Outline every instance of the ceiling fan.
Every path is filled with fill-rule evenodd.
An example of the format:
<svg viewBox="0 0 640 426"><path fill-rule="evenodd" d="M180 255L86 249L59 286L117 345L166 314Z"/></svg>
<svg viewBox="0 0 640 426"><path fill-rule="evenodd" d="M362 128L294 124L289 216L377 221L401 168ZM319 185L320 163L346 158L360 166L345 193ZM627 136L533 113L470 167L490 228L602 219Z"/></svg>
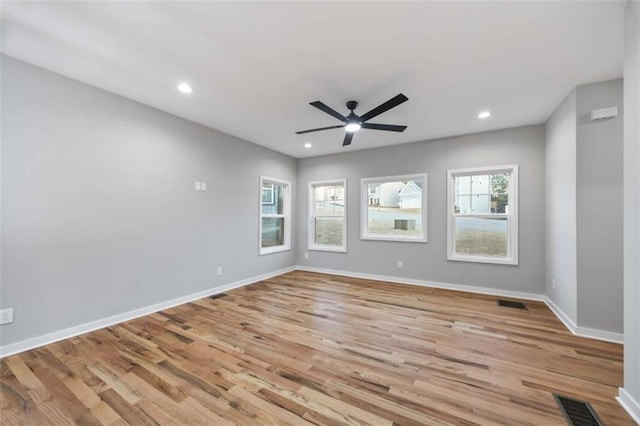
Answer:
<svg viewBox="0 0 640 426"><path fill-rule="evenodd" d="M296 132L296 134L302 134L330 129L345 128L346 134L343 142L343 146L350 145L355 132L361 129L382 130L386 131L403 132L408 126L368 123L367 121L391 109L408 100L406 96L402 94L401 93L359 117L354 112L358 104L356 101L347 101L346 106L351 112L346 117L331 108L320 101L314 101L309 104L345 123L340 125L319 128Z"/></svg>

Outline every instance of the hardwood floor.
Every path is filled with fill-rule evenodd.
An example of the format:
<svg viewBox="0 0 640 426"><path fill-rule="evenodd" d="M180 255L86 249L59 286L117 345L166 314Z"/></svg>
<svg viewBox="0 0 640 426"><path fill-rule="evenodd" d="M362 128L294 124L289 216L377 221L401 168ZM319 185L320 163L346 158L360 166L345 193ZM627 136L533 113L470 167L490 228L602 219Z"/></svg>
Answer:
<svg viewBox="0 0 640 426"><path fill-rule="evenodd" d="M551 395L555 392L591 402L606 425L631 425L635 424L614 399L622 382L622 346L573 336L542 302L527 302L528 311L496 306L496 297L294 271L272 279L3 359L0 364L1 424L161 424L260 425L264 424L383 425L470 425L475 424L566 425Z"/></svg>

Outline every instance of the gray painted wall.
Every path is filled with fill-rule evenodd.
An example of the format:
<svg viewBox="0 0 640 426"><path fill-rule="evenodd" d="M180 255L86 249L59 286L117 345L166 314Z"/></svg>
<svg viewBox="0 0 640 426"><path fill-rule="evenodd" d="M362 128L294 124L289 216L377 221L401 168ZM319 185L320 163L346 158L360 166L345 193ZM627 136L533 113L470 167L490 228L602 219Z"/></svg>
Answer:
<svg viewBox="0 0 640 426"><path fill-rule="evenodd" d="M635 401L640 408L640 239L640 104L640 1L632 0L626 5L625 19L624 107L625 111L624 132L624 324L625 335L624 350L624 389Z"/></svg>
<svg viewBox="0 0 640 426"><path fill-rule="evenodd" d="M576 207L576 142L577 138L576 119L576 93L574 89L546 122L545 177L545 216L546 222L545 235L546 275L545 290L550 299L575 323L577 315L577 248Z"/></svg>
<svg viewBox="0 0 640 426"><path fill-rule="evenodd" d="M297 245L298 263L306 266L355 272L536 293L544 293L544 127L539 125L360 151L298 160L298 208ZM446 172L451 169L509 164L520 164L520 264L516 266L447 261ZM360 178L386 176L421 172L428 172L428 243L415 243L360 240ZM348 253L309 251L309 259L303 258L307 248L308 181L347 178L348 214ZM397 269L397 260L404 260L404 269ZM361 137L358 143L367 143Z"/></svg>
<svg viewBox="0 0 640 426"><path fill-rule="evenodd" d="M0 342L4 345L294 265L294 251L258 256L259 175L263 174L295 182L297 160L5 56L2 60L2 278L1 306L15 308L15 323L2 326ZM207 181L208 192L194 192L194 181ZM223 276L216 276L216 266L223 266Z"/></svg>
<svg viewBox="0 0 640 426"><path fill-rule="evenodd" d="M590 122L590 110L617 105L622 111L622 79L579 86L571 92L546 123L545 164L546 269L545 292L572 322L577 326L619 333L623 332L622 255L622 212L619 207L623 204L622 173L622 142L623 120L621 116L607 121Z"/></svg>
<svg viewBox="0 0 640 426"><path fill-rule="evenodd" d="M578 285L577 302L577 322L579 326L621 333L623 329L623 208L623 110L623 79L618 79L580 86L576 89L577 141L577 278ZM616 105L619 109L619 116L608 120L594 122L589 119L592 110Z"/></svg>

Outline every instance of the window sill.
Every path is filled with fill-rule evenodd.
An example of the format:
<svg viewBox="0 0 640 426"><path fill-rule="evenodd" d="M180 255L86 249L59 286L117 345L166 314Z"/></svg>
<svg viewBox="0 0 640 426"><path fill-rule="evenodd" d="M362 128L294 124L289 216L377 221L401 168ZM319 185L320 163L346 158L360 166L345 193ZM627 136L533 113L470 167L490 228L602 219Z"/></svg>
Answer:
<svg viewBox="0 0 640 426"><path fill-rule="evenodd" d="M449 255L446 260L454 261L458 261L480 263L494 264L509 265L513 265L517 267L518 263L517 259L509 258L497 258L477 256L467 255L469 256L461 255Z"/></svg>
<svg viewBox="0 0 640 426"><path fill-rule="evenodd" d="M320 246L310 246L309 245L308 250L312 251L316 251L337 252L341 252L346 253L347 251L346 247L340 247Z"/></svg>
<svg viewBox="0 0 640 426"><path fill-rule="evenodd" d="M259 253L259 255L264 255L292 250L290 246L273 246L275 247L260 248Z"/></svg>
<svg viewBox="0 0 640 426"><path fill-rule="evenodd" d="M390 237L371 235L362 235L360 239L363 240L380 241L403 242L424 243L428 242L426 238L410 238L394 237Z"/></svg>

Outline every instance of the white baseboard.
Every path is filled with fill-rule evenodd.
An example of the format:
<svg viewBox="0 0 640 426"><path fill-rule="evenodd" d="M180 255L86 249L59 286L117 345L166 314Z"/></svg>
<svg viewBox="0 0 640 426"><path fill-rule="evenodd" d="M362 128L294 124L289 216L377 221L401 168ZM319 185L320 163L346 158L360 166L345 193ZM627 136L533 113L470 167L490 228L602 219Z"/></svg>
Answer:
<svg viewBox="0 0 640 426"><path fill-rule="evenodd" d="M544 296L544 300L547 305L554 313L573 334L580 337L584 337L599 340L620 344L624 344L624 337L623 333L619 333L596 329L589 328L576 325L548 296Z"/></svg>
<svg viewBox="0 0 640 426"><path fill-rule="evenodd" d="M637 423L640 425L640 402L635 400L624 388L619 388L619 394L616 398L619 403L627 412L633 419Z"/></svg>
<svg viewBox="0 0 640 426"><path fill-rule="evenodd" d="M575 331L574 334L581 337L585 337L619 344L624 344L624 334L602 330L578 326Z"/></svg>
<svg viewBox="0 0 640 426"><path fill-rule="evenodd" d="M252 277L202 291L144 307L127 312L50 333L2 346L0 346L0 359L15 354L93 331L119 323L137 318L166 309L206 297L238 288L263 280L295 270L295 266Z"/></svg>
<svg viewBox="0 0 640 426"><path fill-rule="evenodd" d="M304 271L321 273L379 281L386 281L395 283L450 290L462 291L466 292L496 296L517 298L521 299L539 301L544 301L544 296L539 294L499 289L458 284L447 283L390 276L386 276L347 271L312 267L298 265L296 269Z"/></svg>
<svg viewBox="0 0 640 426"><path fill-rule="evenodd" d="M576 334L577 326L570 317L563 312L549 297L545 295L544 300L548 307L573 334Z"/></svg>
<svg viewBox="0 0 640 426"><path fill-rule="evenodd" d="M550 309L571 332L575 335L588 338L621 344L623 343L623 334L577 326L550 298L543 294L539 294L483 287L465 285L404 278L391 276L386 276L347 271L313 267L298 265L296 269L304 271L321 273L379 281L383 281L427 287L461 291L503 297L510 297L528 300L541 301L545 303Z"/></svg>

